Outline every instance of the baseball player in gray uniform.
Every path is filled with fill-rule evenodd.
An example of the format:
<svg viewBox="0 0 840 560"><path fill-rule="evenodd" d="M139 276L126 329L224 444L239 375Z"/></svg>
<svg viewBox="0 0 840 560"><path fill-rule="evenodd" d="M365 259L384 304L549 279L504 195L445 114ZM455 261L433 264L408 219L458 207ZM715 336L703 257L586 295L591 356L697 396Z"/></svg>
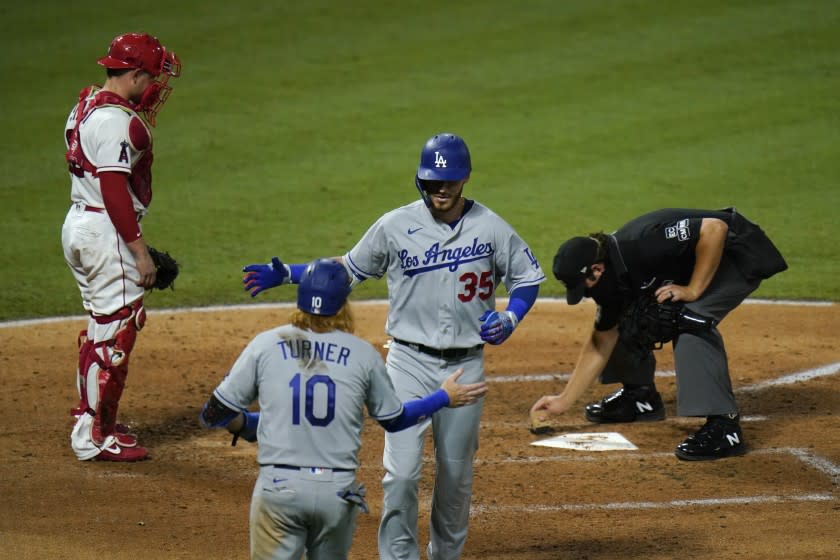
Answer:
<svg viewBox="0 0 840 560"><path fill-rule="evenodd" d="M484 382L462 385L455 383L464 371L459 368L424 397L403 404L397 395L377 349L352 334L353 320L346 299L351 289L347 270L335 260L322 259L309 264L302 274L298 291L297 306L290 323L259 334L245 349L203 408L199 419L205 427L227 427L237 437L259 442L258 459L260 469L253 493L250 516L251 559L300 559L305 552L309 560L334 560L348 557L358 509L366 510L364 487L355 479L364 418L363 407L387 430L404 430L446 406L457 407L477 402L488 390ZM247 408L258 397L261 412L249 412Z"/></svg>
<svg viewBox="0 0 840 560"><path fill-rule="evenodd" d="M470 383L483 381L483 343L500 344L507 339L534 303L545 276L531 250L509 224L488 208L461 195L471 172L471 158L465 141L455 134L441 133L430 138L422 149L415 182L422 199L389 212L376 221L353 249L341 258L355 285L369 278L387 277L390 307L385 331L393 338L385 364L400 399L414 399L435 390L452 371L464 369L463 379ZM436 464L436 475L430 522L430 541L425 551L429 560L459 559L466 541L473 479L473 458L478 446L478 433L482 404L473 407L445 410L409 429L386 435L384 458L384 502L379 534L379 552L382 559L418 559L417 525L418 513L418 489L426 431L432 427ZM254 295L267 288L298 280L301 265L284 265L276 256L270 264L246 266L245 287ZM506 310L495 311L495 291L503 283L510 296Z"/></svg>

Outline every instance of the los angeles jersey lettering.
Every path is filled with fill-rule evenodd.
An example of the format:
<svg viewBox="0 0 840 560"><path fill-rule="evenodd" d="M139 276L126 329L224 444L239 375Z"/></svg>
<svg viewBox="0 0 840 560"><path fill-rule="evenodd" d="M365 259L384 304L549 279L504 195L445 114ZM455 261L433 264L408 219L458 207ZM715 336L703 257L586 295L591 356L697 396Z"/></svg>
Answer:
<svg viewBox="0 0 840 560"><path fill-rule="evenodd" d="M467 347L482 343L479 333L480 323L478 319L487 309L495 309L495 291L503 283L509 292L518 287L536 285L544 281L545 277L531 250L507 222L482 204L475 202L454 228L435 220L421 200L385 214L374 224L352 250L345 255L345 261L358 280L387 275L390 301L386 330L390 336L439 348ZM420 306L409 304L418 299L428 304Z"/></svg>

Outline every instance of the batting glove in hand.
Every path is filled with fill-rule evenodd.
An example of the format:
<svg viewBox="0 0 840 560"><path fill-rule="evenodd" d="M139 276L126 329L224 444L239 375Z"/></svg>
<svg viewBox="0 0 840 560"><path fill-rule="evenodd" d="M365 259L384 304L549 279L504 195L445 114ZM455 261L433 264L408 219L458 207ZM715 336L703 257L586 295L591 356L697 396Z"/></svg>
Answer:
<svg viewBox="0 0 840 560"><path fill-rule="evenodd" d="M273 257L270 264L254 264L245 266L242 271L246 272L243 278L245 290L250 292L251 296L254 297L262 291L290 282L290 271L289 267L281 262L278 257Z"/></svg>
<svg viewBox="0 0 840 560"><path fill-rule="evenodd" d="M482 323L480 331L481 339L490 344L497 345L505 341L513 332L519 320L512 311L506 311L500 312L487 310L479 319Z"/></svg>

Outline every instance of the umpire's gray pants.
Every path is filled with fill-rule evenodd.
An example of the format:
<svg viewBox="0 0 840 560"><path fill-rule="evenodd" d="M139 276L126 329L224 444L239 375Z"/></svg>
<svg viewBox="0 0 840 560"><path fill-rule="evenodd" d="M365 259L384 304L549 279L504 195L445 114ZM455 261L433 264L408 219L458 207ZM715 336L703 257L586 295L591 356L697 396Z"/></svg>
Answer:
<svg viewBox="0 0 840 560"><path fill-rule="evenodd" d="M737 403L733 393L723 339L718 328L702 332L680 334L673 343L677 388L677 414L681 416L702 416L738 413ZM724 255L715 276L707 289L699 299L685 305L688 309L702 315L713 317L721 321L760 285L760 280L748 281L741 273L732 259ZM620 340L600 377L601 383L654 384L655 360L652 351L640 364Z"/></svg>

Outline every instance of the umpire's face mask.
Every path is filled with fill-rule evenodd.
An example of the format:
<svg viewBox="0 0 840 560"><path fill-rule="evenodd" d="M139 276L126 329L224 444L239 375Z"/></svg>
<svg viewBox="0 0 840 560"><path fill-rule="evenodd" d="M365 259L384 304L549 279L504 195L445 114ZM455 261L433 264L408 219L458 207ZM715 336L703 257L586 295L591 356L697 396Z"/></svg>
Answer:
<svg viewBox="0 0 840 560"><path fill-rule="evenodd" d="M604 263L604 270L597 282L594 286L585 289L584 293L585 297L592 298L597 302L601 302L616 298L620 294L619 289L619 284L617 276L613 268L608 261Z"/></svg>

